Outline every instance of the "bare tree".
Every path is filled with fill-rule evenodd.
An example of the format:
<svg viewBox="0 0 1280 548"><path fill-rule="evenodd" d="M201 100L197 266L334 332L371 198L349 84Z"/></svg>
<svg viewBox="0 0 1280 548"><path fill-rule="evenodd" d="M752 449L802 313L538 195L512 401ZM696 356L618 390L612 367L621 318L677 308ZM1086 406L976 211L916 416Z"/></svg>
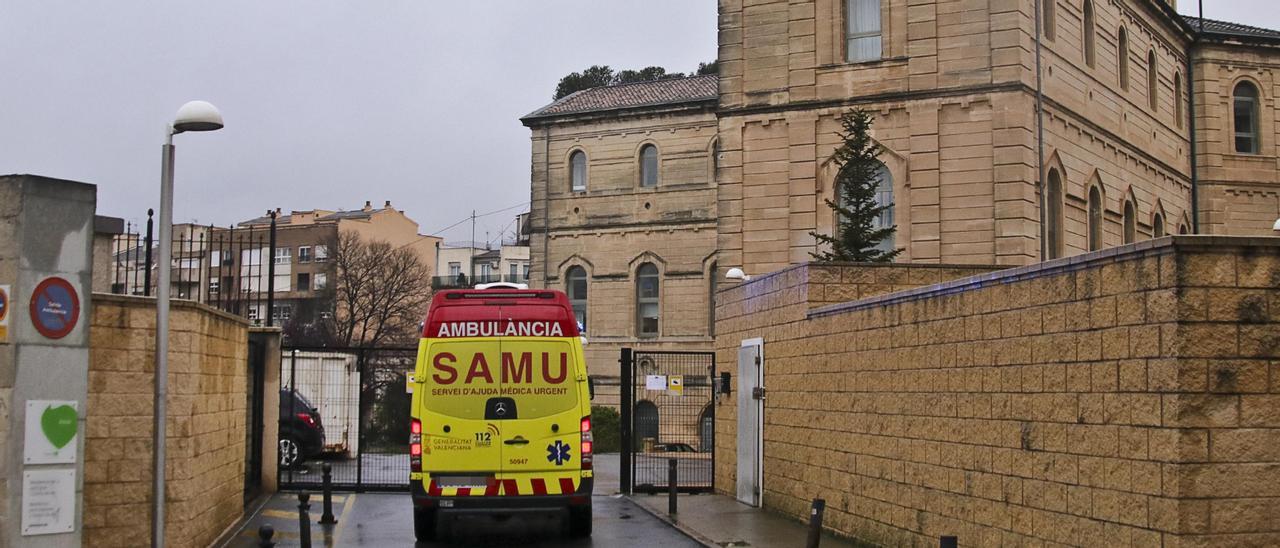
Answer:
<svg viewBox="0 0 1280 548"><path fill-rule="evenodd" d="M414 250L380 241L366 241L355 232L345 231L339 234L334 260L336 272L334 287L335 317L335 336L338 341L348 346L375 346L384 342L417 340L416 328L424 315L431 296L431 271Z"/></svg>

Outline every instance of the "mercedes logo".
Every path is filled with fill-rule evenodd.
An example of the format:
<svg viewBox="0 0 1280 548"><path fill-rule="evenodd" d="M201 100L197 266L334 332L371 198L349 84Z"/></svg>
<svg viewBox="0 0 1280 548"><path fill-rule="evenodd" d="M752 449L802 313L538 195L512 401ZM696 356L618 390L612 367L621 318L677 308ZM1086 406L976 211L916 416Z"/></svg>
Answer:
<svg viewBox="0 0 1280 548"><path fill-rule="evenodd" d="M495 414L501 416L505 415L507 411L505 403L500 402L495 404L494 410Z"/></svg>

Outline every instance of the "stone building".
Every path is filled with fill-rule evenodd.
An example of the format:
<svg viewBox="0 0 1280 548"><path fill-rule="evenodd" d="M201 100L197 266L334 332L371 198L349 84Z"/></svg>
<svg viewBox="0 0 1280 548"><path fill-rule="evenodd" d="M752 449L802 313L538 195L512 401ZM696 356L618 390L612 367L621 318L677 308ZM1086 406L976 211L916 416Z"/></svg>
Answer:
<svg viewBox="0 0 1280 548"><path fill-rule="evenodd" d="M532 131L532 285L582 291L594 367L614 368L617 346L701 350L713 334L709 301L719 273L736 266L756 276L809 260L817 247L811 232L831 233L836 217L824 201L832 197L839 116L853 107L874 113L873 137L884 149L880 199L894 204L884 221L898 227L892 245L904 250L897 261L917 263L1023 265L1173 233L1268 234L1280 211L1276 68L1280 68L1280 32L1217 21L1186 19L1158 0L1039 0L1043 23L1037 40L1036 3L879 0L720 0L718 77L698 77L589 89L561 99L521 119ZM645 334L637 282L646 263L658 271L660 317L656 336ZM651 187L646 160L657 166Z"/></svg>
<svg viewBox="0 0 1280 548"><path fill-rule="evenodd" d="M604 386L617 374L618 348L641 344L653 350L711 350L711 295L715 287L717 213L715 175L717 77L703 76L589 89L563 98L521 119L533 131L532 198L530 221L531 287L553 287L567 291L590 341L586 348L589 369L602 380L599 400L612 402L617 392Z"/></svg>
<svg viewBox="0 0 1280 548"><path fill-rule="evenodd" d="M1199 232L1221 234L1266 234L1279 213L1273 71L1280 63L1280 33L1222 22L1187 20L1157 0L1039 0L1043 10L1038 81L1035 3L877 0L723 0L720 4L720 70L719 133L724 153L718 175L720 264L760 274L807 260L815 245L810 231L829 232L835 219L822 200L832 195L834 134L840 113L855 106L872 111L898 230L894 244L905 250L899 261L1019 265L1175 232ZM1037 89L1043 90L1043 148L1037 137Z"/></svg>

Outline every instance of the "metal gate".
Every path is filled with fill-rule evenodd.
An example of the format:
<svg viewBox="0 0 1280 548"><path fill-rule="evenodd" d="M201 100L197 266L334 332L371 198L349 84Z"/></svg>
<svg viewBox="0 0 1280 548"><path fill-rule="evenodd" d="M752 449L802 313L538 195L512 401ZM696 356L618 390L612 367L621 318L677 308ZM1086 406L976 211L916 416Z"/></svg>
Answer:
<svg viewBox="0 0 1280 548"><path fill-rule="evenodd" d="M328 463L332 468L332 479L335 489L359 491L379 490L392 491L409 489L408 441L411 397L408 379L414 370L417 349L412 347L378 348L299 348L284 348L281 366L279 425L280 463L277 474L281 489L314 489L322 483L322 465Z"/></svg>
<svg viewBox="0 0 1280 548"><path fill-rule="evenodd" d="M621 352L621 436L622 446L620 480L625 492L652 492L668 490L669 460L675 459L677 467L677 490L684 492L701 492L714 490L715 445L714 440L714 389L715 353L709 352L639 351L624 347Z"/></svg>

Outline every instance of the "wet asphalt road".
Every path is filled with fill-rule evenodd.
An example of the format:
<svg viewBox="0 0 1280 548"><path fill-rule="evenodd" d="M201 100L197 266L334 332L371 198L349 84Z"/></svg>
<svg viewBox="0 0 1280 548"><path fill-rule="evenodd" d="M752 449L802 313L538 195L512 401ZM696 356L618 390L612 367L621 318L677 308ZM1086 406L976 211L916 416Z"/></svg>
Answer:
<svg viewBox="0 0 1280 548"><path fill-rule="evenodd" d="M369 546L468 547L472 546L573 547L657 547L668 548L695 547L699 545L625 498L617 496L617 455L598 455L593 503L593 536L583 539L570 539L562 537L562 521L546 517L515 517L501 521L486 517L459 518L442 523L442 540L432 543L414 543L411 502L407 493L336 493L333 508L339 522L331 527L315 524L322 512L319 494L314 493L311 502L311 533L313 546ZM299 546L299 529L296 494L277 494L226 546L246 548L256 546L257 532L261 524L269 524L277 530L274 539L280 547Z"/></svg>

